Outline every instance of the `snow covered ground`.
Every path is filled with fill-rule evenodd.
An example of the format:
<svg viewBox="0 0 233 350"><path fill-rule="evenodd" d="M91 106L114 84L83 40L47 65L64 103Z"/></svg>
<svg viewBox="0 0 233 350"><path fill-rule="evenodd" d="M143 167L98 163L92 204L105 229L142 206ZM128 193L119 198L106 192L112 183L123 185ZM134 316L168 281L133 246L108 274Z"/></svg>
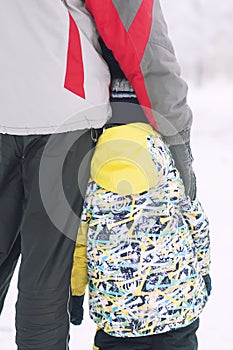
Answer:
<svg viewBox="0 0 233 350"><path fill-rule="evenodd" d="M230 221L233 216L233 179L232 175L233 169L233 113L231 109L233 97L233 85L219 81L209 83L202 87L197 88L190 84L189 103L194 113L194 121L192 135L192 148L195 159L194 166L198 182L198 196L209 216L211 227L212 253L212 267L211 272L213 287L213 292L208 304L201 317L201 323L199 333L199 350L232 350L232 322L233 307L231 291L232 287L232 264L233 226ZM15 334L14 327L14 306L17 294L16 290L17 276L14 276L6 302L4 310L0 318L0 350L17 350L14 341ZM71 335L70 350L91 350L92 339L96 328L88 317L88 313L86 308L84 324L78 327L71 326Z"/></svg>

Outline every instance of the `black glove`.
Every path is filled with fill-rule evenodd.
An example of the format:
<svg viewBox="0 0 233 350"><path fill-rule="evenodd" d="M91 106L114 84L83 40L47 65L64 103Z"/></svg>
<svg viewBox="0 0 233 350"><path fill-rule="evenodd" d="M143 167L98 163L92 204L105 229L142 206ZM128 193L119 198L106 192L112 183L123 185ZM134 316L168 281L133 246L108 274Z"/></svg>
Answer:
<svg viewBox="0 0 233 350"><path fill-rule="evenodd" d="M206 287L208 296L210 296L212 288L211 279L210 275L208 274L204 276L203 277Z"/></svg>
<svg viewBox="0 0 233 350"><path fill-rule="evenodd" d="M192 201L196 198L196 179L195 174L192 167L192 163L193 159L190 146L189 143L182 143L184 144L180 144L170 145L169 147L175 163L175 165L179 172L184 184L186 195L188 195Z"/></svg>
<svg viewBox="0 0 233 350"><path fill-rule="evenodd" d="M70 322L74 325L79 325L82 323L84 310L83 307L84 295L82 296L71 296L70 303Z"/></svg>

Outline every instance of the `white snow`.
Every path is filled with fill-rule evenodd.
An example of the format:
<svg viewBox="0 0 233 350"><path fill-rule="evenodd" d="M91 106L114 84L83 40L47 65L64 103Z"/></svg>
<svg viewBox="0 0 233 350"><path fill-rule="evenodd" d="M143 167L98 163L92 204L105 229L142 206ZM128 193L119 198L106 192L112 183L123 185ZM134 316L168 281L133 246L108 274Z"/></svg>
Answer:
<svg viewBox="0 0 233 350"><path fill-rule="evenodd" d="M233 0L228 0L160 0L166 21L168 25L169 34L172 39L179 62L181 64L182 70L184 76L198 81L212 77L224 76L233 78L233 68L232 64L233 56L233 45L229 44L233 42Z"/></svg>
<svg viewBox="0 0 233 350"><path fill-rule="evenodd" d="M233 180L232 176L233 166L233 121L231 108L233 96L233 85L222 81L213 81L201 87L197 88L189 83L189 102L194 114L192 137L192 148L195 159L194 164L198 185L198 195L209 217L211 229L212 261L211 274L213 286L213 292L206 308L201 316L200 330L198 331L199 343L199 350L216 350L220 348L227 350L232 350L232 319L233 309L231 288L232 284L232 258L233 254L232 247L233 240L232 235L232 225L230 221L233 217ZM0 318L0 350L17 350L14 341L15 334L14 325L14 306L17 294L17 276L15 275L11 285L3 312ZM87 302L86 300L85 317L83 324L77 327L71 326L71 334L70 349L91 350L95 327L88 315Z"/></svg>

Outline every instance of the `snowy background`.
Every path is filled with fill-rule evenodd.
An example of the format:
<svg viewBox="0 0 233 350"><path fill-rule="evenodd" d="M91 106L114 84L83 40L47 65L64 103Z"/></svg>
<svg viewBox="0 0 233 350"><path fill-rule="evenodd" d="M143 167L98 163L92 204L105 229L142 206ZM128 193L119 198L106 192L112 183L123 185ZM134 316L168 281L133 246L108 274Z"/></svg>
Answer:
<svg viewBox="0 0 233 350"><path fill-rule="evenodd" d="M233 100L233 0L161 0L169 30L182 70L182 74L189 86L188 102L193 111L194 117L192 132L192 149L195 160L194 166L197 177L198 195L210 219L212 251L212 263L211 272L213 287L213 292L206 308L201 316L200 330L198 331L199 343L199 350L232 350L232 326L233 304L231 300L232 278L233 233L232 226L229 219L233 217L233 154L233 117L231 108ZM11 285L0 321L0 350L16 350L14 325L14 311L17 292L17 275L15 275ZM92 341L95 331L95 327L90 319L89 320L87 307L83 324L78 327L71 326L71 335L70 350L91 350Z"/></svg>

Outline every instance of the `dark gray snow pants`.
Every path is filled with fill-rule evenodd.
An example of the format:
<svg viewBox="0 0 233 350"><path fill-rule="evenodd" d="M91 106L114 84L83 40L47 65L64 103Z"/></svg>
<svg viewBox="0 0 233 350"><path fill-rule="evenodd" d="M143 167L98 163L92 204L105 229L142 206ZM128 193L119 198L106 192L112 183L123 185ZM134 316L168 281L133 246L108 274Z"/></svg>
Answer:
<svg viewBox="0 0 233 350"><path fill-rule="evenodd" d="M75 242L83 200L89 175L89 164L94 143L91 136L91 131L76 131L53 135L16 136L0 134L0 313L20 253L21 261L18 282L18 297L16 307L16 342L19 350L68 350L69 316L67 309L69 294L70 276Z"/></svg>
<svg viewBox="0 0 233 350"><path fill-rule="evenodd" d="M198 329L199 325L199 318L198 318L188 326L167 332L159 334L146 336L137 337L133 337L123 338L111 336L107 334L101 330L97 331L95 338L95 342L96 350L198 350L198 345L196 333Z"/></svg>

